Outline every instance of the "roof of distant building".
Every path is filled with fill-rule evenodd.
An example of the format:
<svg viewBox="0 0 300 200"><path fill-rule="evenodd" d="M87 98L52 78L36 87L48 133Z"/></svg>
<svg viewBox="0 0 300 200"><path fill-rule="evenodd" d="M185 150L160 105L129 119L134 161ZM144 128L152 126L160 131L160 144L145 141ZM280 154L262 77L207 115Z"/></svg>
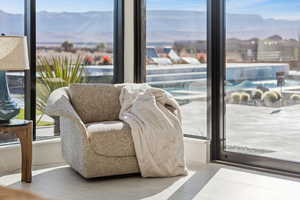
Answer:
<svg viewBox="0 0 300 200"><path fill-rule="evenodd" d="M266 39L273 40L282 40L284 39L280 36L278 35L274 35L269 37Z"/></svg>
<svg viewBox="0 0 300 200"><path fill-rule="evenodd" d="M146 50L146 56L151 59L152 58L158 58L159 56L155 48L153 47L147 47Z"/></svg>

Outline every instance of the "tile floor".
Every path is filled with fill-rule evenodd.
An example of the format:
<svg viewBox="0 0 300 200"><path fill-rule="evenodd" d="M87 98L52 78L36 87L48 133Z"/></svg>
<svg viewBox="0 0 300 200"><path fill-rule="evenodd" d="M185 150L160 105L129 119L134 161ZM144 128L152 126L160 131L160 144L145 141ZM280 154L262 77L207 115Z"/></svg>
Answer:
<svg viewBox="0 0 300 200"><path fill-rule="evenodd" d="M34 170L33 184L20 183L20 175L18 172L0 176L0 185L6 186L19 189L29 190L44 197L55 200L93 200L97 199L110 200L135 200L139 199L152 200L162 200L166 199L175 200L290 200L299 199L300 179L291 178L259 172L258 172L215 164L211 164L203 166L191 167L189 175L185 177L144 179L136 175L103 178L99 178L91 180L85 180L67 166L54 166L40 167Z"/></svg>

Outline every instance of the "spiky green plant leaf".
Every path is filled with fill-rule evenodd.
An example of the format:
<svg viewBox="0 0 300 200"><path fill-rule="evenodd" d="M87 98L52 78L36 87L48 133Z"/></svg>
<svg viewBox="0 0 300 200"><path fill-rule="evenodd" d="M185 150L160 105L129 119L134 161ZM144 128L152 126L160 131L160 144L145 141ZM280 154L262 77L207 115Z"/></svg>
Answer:
<svg viewBox="0 0 300 200"><path fill-rule="evenodd" d="M82 64L82 60L79 56L74 60L70 57L57 56L59 57L38 57L38 66L40 70L38 71L37 86L37 110L43 112L46 106L49 95L56 89L69 86L74 83L80 83L85 82L84 73L84 67Z"/></svg>

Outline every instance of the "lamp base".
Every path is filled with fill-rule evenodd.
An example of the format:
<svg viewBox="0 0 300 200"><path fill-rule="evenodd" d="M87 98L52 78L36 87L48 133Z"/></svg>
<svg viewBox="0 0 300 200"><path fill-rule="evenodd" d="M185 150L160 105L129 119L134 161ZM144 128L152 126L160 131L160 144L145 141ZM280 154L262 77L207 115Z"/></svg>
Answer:
<svg viewBox="0 0 300 200"><path fill-rule="evenodd" d="M4 101L0 99L0 123L6 123L10 121L10 119L12 119L17 116L20 112L20 107L17 105L18 104L11 99L8 101Z"/></svg>
<svg viewBox="0 0 300 200"><path fill-rule="evenodd" d="M7 83L6 74L5 72L1 71L0 72L0 123L2 122L6 122L18 115L20 111L20 107L18 105L10 96Z"/></svg>
<svg viewBox="0 0 300 200"><path fill-rule="evenodd" d="M0 124L9 124L10 122L10 120L0 120Z"/></svg>

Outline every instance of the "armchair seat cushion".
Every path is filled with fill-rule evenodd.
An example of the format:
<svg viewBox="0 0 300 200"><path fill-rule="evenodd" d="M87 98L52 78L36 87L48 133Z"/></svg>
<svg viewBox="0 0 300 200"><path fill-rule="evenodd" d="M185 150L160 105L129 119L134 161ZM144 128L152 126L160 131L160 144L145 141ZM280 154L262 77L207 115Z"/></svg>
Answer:
<svg viewBox="0 0 300 200"><path fill-rule="evenodd" d="M136 156L135 152L133 140L131 134L131 130L129 125L124 122L120 121L105 121L101 122L98 122L86 124L89 143L91 147L97 154L109 157L115 157Z"/></svg>

